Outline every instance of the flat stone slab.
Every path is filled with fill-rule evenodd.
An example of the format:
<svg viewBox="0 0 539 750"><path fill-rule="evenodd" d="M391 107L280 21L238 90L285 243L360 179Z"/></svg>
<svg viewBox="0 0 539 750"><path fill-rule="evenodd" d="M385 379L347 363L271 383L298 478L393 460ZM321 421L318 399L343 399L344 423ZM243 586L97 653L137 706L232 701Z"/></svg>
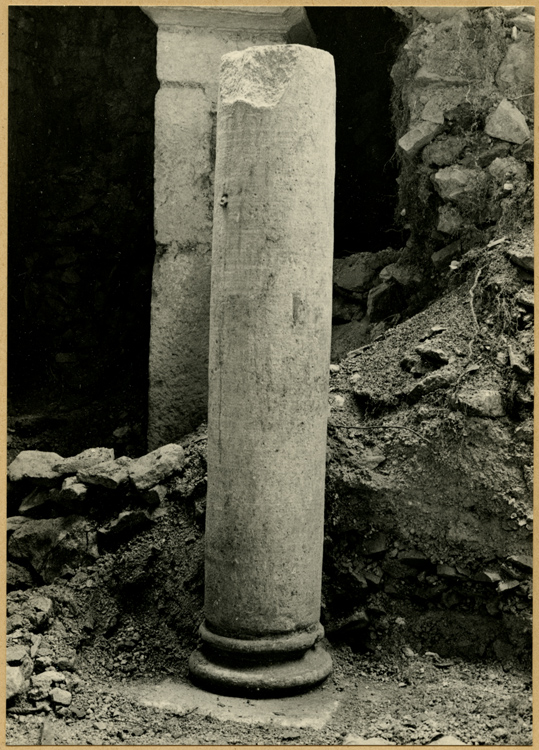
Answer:
<svg viewBox="0 0 539 750"><path fill-rule="evenodd" d="M259 724L286 727L322 729L333 716L339 705L336 691L329 686L322 686L301 695L270 699L240 698L217 695L197 688L187 683L171 680L167 680L159 683L143 683L129 688L129 692L143 705L171 712L180 715L196 711L203 716L210 716L220 721L233 721L252 725Z"/></svg>

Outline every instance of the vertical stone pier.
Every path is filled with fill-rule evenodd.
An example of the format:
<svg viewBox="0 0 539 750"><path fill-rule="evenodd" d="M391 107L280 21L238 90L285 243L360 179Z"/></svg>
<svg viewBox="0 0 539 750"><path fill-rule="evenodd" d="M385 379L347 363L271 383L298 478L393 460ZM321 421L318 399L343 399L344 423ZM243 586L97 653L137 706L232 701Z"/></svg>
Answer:
<svg viewBox="0 0 539 750"><path fill-rule="evenodd" d="M331 670L331 659L319 642L324 632L319 621L322 571L323 519L331 323L335 125L335 88L333 58L328 53L299 45L259 46L222 57L218 114L210 321L208 445L208 491L206 525L205 622L201 628L203 646L190 657L192 680L215 691L236 694L302 690L323 680Z"/></svg>
<svg viewBox="0 0 539 750"><path fill-rule="evenodd" d="M154 263L150 336L148 449L152 449L174 441L195 428L206 419L208 396L208 349L215 122L220 59L225 53L255 45L281 44L287 42L314 44L315 40L303 7L192 7L155 6L141 8L157 25L157 74L161 85L155 101L155 216L156 257Z"/></svg>

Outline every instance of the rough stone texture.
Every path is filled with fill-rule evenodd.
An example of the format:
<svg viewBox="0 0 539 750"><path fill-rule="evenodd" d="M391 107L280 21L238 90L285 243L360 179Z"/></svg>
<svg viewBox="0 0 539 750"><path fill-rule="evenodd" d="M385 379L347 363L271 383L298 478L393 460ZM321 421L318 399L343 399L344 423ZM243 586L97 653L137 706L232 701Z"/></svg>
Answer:
<svg viewBox="0 0 539 750"><path fill-rule="evenodd" d="M157 72L161 85L155 105L155 227L157 250L154 266L151 323L148 447L152 449L177 440L204 420L207 412L209 315L215 120L219 64L222 54L256 44L271 44L285 41L289 32L302 35L302 43L309 44L308 26L303 9L261 8L170 8L144 8L158 26Z"/></svg>
<svg viewBox="0 0 539 750"><path fill-rule="evenodd" d="M504 94L510 96L513 92L518 91L533 92L534 88L534 46L527 41L522 41L514 44L510 45L504 58L496 74L496 84Z"/></svg>
<svg viewBox="0 0 539 750"><path fill-rule="evenodd" d="M289 640L299 653L313 645L319 632L326 439L331 320L335 103L334 65L330 54L299 45L255 47L223 57L219 103L213 249L210 351L210 389L208 423L208 487L206 525L205 639L229 642L234 649L285 651ZM298 685L322 679L331 667L322 650L316 651L298 660ZM274 671L253 669L253 681L271 690L294 684L295 667L287 662ZM220 670L216 678L231 682L237 690L248 675L239 669L239 675ZM207 677L199 654L191 662L196 675Z"/></svg>
<svg viewBox="0 0 539 750"><path fill-rule="evenodd" d="M346 258L335 259L333 269L333 279L336 287L345 291L360 294L369 290L379 271L385 266L397 260L398 254L390 249L375 253L356 253Z"/></svg>
<svg viewBox="0 0 539 750"><path fill-rule="evenodd" d="M19 666L12 666L6 665L6 700L9 700L13 697L25 691L26 685L27 684L21 669Z"/></svg>
<svg viewBox="0 0 539 750"><path fill-rule="evenodd" d="M452 164L458 159L465 147L466 143L464 138L457 136L449 136L442 140L438 140L428 145L423 149L422 156L423 161L428 164L434 164L438 166L448 166Z"/></svg>
<svg viewBox="0 0 539 750"><path fill-rule="evenodd" d="M60 505L73 511L74 512L80 508L86 498L88 490L85 485L78 481L77 477L67 477L63 482L58 494L55 499Z"/></svg>
<svg viewBox="0 0 539 750"><path fill-rule="evenodd" d="M513 264L522 268L527 271L533 273L534 269L534 253L529 251L512 249L506 253L508 258Z"/></svg>
<svg viewBox="0 0 539 750"><path fill-rule="evenodd" d="M52 452L48 452L36 450L28 450L20 452L8 468L8 478L12 481L28 480L40 485L47 486L52 486L57 482L61 475L52 467L64 459L59 454Z"/></svg>
<svg viewBox="0 0 539 750"><path fill-rule="evenodd" d="M453 165L443 169L437 172L433 178L436 187L442 198L446 200L457 201L464 194L472 192L475 187L478 175L483 173L479 170L467 169L457 165Z"/></svg>
<svg viewBox="0 0 539 750"><path fill-rule="evenodd" d="M506 99L503 99L494 111L487 118L485 125L485 132L490 136L514 143L521 144L530 138L530 132L524 116L517 107Z"/></svg>
<svg viewBox="0 0 539 750"><path fill-rule="evenodd" d="M462 218L457 208L449 205L444 205L439 208L438 222L436 226L437 230L445 234L454 235L458 233L462 226Z"/></svg>
<svg viewBox="0 0 539 750"><path fill-rule="evenodd" d="M451 260L460 256L461 254L461 242L456 241L436 252L431 255L431 260L437 271L443 270L449 266Z"/></svg>
<svg viewBox="0 0 539 750"><path fill-rule="evenodd" d="M129 467L129 481L141 492L150 488L167 478L173 473L179 471L184 465L185 457L183 449L180 445L174 444L169 444L157 449L142 457L134 461Z"/></svg>
<svg viewBox="0 0 539 750"><path fill-rule="evenodd" d="M505 416L505 411L500 392L495 390L486 389L478 390L471 390L467 391L463 389L458 392L451 400L455 408L465 411L470 414L482 417L488 417L493 418Z"/></svg>
<svg viewBox="0 0 539 750"><path fill-rule="evenodd" d="M114 459L114 449L98 447L85 450L73 457L66 458L54 466L55 471L64 475L69 474L76 474L80 471L85 470L95 465L109 460Z"/></svg>
<svg viewBox="0 0 539 750"><path fill-rule="evenodd" d="M116 489L121 485L127 483L129 475L129 469L134 461L131 457L124 456L116 459L107 461L78 472L77 478L81 483L85 484L102 486L109 489Z"/></svg>
<svg viewBox="0 0 539 750"><path fill-rule="evenodd" d="M50 582L64 571L67 566L74 568L82 564L90 564L98 555L95 540L95 535L85 518L78 516L70 516L63 518L30 520L10 537L8 548L9 554L17 560L27 560L46 582Z"/></svg>
<svg viewBox="0 0 539 750"><path fill-rule="evenodd" d="M69 691L59 688L53 688L50 692L50 697L53 703L63 706L69 706L72 701L72 695Z"/></svg>
<svg viewBox="0 0 539 750"><path fill-rule="evenodd" d="M39 488L35 488L28 496L24 498L19 507L18 512L22 515L40 515L50 499L50 492L47 490L43 490Z"/></svg>
<svg viewBox="0 0 539 750"><path fill-rule="evenodd" d="M415 156L421 148L431 142L443 129L443 124L435 123L427 120L423 120L416 125L398 140L398 144L406 156L411 157Z"/></svg>
<svg viewBox="0 0 539 750"><path fill-rule="evenodd" d="M7 592L27 589L33 585L33 580L31 574L25 568L10 561L7 562L6 577Z"/></svg>

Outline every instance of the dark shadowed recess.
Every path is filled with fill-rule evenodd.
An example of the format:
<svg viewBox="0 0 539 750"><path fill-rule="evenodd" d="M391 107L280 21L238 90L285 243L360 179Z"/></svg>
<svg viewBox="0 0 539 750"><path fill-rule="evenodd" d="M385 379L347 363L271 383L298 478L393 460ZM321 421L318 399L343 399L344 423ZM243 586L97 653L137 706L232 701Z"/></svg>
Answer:
<svg viewBox="0 0 539 750"><path fill-rule="evenodd" d="M395 137L391 122L390 102L392 87L390 72L398 50L408 33L406 26L393 11L387 8L361 7L307 7L308 18L318 39L318 46L332 54L335 60L337 92L336 118L335 255L339 257L362 251L375 252L389 246L399 246L402 238L394 226L394 214L397 203L397 186L398 166L395 154Z"/></svg>
<svg viewBox="0 0 539 750"><path fill-rule="evenodd" d="M154 249L153 226L153 183L154 99L158 86L155 70L156 27L137 7L13 7L9 11L9 331L9 390L12 403L24 401L17 410L35 408L33 404L78 405L116 391L124 405L146 398L151 282Z"/></svg>

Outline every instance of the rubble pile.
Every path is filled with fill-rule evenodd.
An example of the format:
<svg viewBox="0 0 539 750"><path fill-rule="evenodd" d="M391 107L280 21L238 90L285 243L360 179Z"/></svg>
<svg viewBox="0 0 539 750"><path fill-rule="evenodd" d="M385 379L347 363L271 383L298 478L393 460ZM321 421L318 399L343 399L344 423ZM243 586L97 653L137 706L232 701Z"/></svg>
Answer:
<svg viewBox="0 0 539 750"><path fill-rule="evenodd" d="M401 50L391 73L394 82L393 115L400 166L397 224L410 234L405 246L376 253L355 253L335 261L333 358L336 362L350 349L367 343L400 321L416 313L446 288L448 269L472 248L484 246L507 231L521 228L533 220L533 96L535 8L395 8L412 30Z"/></svg>

